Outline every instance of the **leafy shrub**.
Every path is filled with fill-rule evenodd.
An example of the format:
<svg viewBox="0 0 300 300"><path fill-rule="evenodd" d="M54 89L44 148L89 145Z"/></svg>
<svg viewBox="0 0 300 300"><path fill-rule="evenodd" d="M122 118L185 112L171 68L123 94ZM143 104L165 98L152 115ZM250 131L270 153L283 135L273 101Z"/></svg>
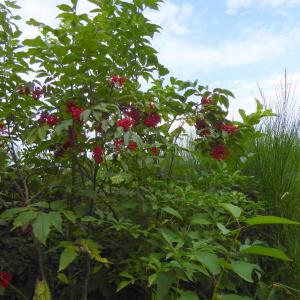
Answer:
<svg viewBox="0 0 300 300"><path fill-rule="evenodd" d="M246 178L225 171L204 174L191 181L173 175L174 162L179 159L178 150L183 150L178 141L185 133L185 124L195 125L198 134L194 149L211 162L214 158L221 167L223 160L238 159L244 152L244 144L257 135L254 125L272 112L263 110L258 102L258 112L248 116L243 112L244 123L231 122L227 119L229 100L234 95L229 91L217 88L211 92L196 82L185 82L171 77L168 83L164 82L168 72L159 62L149 40L159 29L141 14L145 8L157 9L159 1L88 0L97 7L89 14L76 14L77 0L71 0L71 5L60 4L60 24L56 29L32 19L28 23L39 28L41 34L36 38L19 42L20 31L14 23L15 18L10 10L16 7L13 1L7 1L1 7L1 25L2 29L1 50L1 150L1 272L0 285L4 288L11 287L6 294L11 299L28 299L33 294L35 299L73 299L221 299L248 299L256 294L256 284L260 281L262 270L252 259L253 254L285 260L290 260L282 250L270 248L263 242L247 238L249 227L261 224L297 224L284 218L255 216L261 206L251 202L243 192L234 189ZM20 74L31 72L36 78L31 82L26 82ZM148 91L141 91L140 79L149 80ZM8 271L14 275L8 280Z"/></svg>

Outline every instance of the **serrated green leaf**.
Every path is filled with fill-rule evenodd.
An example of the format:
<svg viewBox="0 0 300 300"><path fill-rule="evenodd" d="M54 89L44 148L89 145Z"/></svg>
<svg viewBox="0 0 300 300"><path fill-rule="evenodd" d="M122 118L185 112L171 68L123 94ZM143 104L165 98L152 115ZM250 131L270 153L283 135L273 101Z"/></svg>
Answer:
<svg viewBox="0 0 300 300"><path fill-rule="evenodd" d="M75 224L76 220L76 216L75 215L72 211L67 210L63 210L61 211L66 218L74 224Z"/></svg>
<svg viewBox="0 0 300 300"><path fill-rule="evenodd" d="M51 226L51 221L49 217L49 214L40 212L32 224L33 232L36 238L44 245L46 245L46 241L50 232Z"/></svg>
<svg viewBox="0 0 300 300"><path fill-rule="evenodd" d="M220 267L219 260L217 255L213 253L202 251L198 251L194 256L196 260L200 262L201 264L205 266L212 275L216 275L220 273Z"/></svg>
<svg viewBox="0 0 300 300"><path fill-rule="evenodd" d="M240 207L233 205L229 203L224 203L220 204L220 206L230 213L234 218L239 219L240 216L242 212L242 209Z"/></svg>
<svg viewBox="0 0 300 300"><path fill-rule="evenodd" d="M51 224L60 232L62 232L62 218L60 213L56 212L50 212L49 215L50 221L51 219Z"/></svg>
<svg viewBox="0 0 300 300"><path fill-rule="evenodd" d="M130 284L131 284L131 281L121 281L118 285L116 292L118 293L119 291L123 289Z"/></svg>
<svg viewBox="0 0 300 300"><path fill-rule="evenodd" d="M243 279L248 282L253 283L253 281L252 274L255 269L259 269L259 267L257 265L242 261L235 261L230 263L230 267L232 270L233 271Z"/></svg>
<svg viewBox="0 0 300 300"><path fill-rule="evenodd" d="M208 220L206 215L202 214L196 214L192 216L191 220L191 224L198 225L208 225L213 223L209 220Z"/></svg>
<svg viewBox="0 0 300 300"><path fill-rule="evenodd" d="M273 216L255 216L257 217L250 218L245 220L244 222L250 225L254 225L271 224L285 224L296 225L300 225L300 223L295 221L294 221L284 218Z"/></svg>
<svg viewBox="0 0 300 300"><path fill-rule="evenodd" d="M244 253L260 255L271 257L286 261L292 261L283 251L279 249L261 246L248 246L241 249L240 252Z"/></svg>
<svg viewBox="0 0 300 300"><path fill-rule="evenodd" d="M14 219L14 223L13 224L14 228L19 227L26 226L24 225L29 225L33 219L34 220L38 215L38 212L34 211L26 211L21 213Z"/></svg>
<svg viewBox="0 0 300 300"><path fill-rule="evenodd" d="M163 300L165 296L167 296L172 285L175 281L175 277L173 273L169 272L165 273L162 273L158 275L157 284L157 300Z"/></svg>
<svg viewBox="0 0 300 300"><path fill-rule="evenodd" d="M199 300L199 298L197 294L191 291L185 291L179 296L181 297L177 299L179 300Z"/></svg>
<svg viewBox="0 0 300 300"><path fill-rule="evenodd" d="M59 267L59 272L65 269L76 259L77 255L77 253L75 249L71 248L65 248L61 254L60 258Z"/></svg>
<svg viewBox="0 0 300 300"><path fill-rule="evenodd" d="M58 279L62 282L66 284L69 284L69 281L67 277L64 273L59 273L57 276Z"/></svg>
<svg viewBox="0 0 300 300"><path fill-rule="evenodd" d="M72 7L69 7L71 6L64 4L60 4L62 5L59 5L56 7L63 11L68 12L72 12Z"/></svg>
<svg viewBox="0 0 300 300"><path fill-rule="evenodd" d="M178 211L172 208L167 206L168 207L163 207L162 210L167 213L171 215L176 217L177 218L181 220L183 220L183 218Z"/></svg>

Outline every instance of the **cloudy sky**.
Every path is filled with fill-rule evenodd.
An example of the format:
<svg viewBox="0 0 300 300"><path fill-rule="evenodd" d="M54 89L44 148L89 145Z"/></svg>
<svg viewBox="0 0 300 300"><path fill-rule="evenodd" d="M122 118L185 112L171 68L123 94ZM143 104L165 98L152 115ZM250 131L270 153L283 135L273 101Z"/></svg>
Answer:
<svg viewBox="0 0 300 300"><path fill-rule="evenodd" d="M172 74L181 79L199 80L201 84L207 85L211 88L216 87L230 88L235 94L237 98L233 104L234 111L238 107L245 107L248 111L253 110L255 97L259 97L257 85L260 85L264 92L271 101L275 96L275 89L282 77L286 68L290 79L296 87L300 82L300 0L165 0L160 10L147 13L148 18L163 28L162 32L155 37L153 45L159 52L160 61L169 68ZM17 0L22 7L20 14L25 20L33 17L40 21L52 24L56 23L55 17L58 12L56 5L70 2L67 0ZM24 36L31 37L36 34L31 27L23 25ZM85 11L92 7L86 0L80 0L80 10Z"/></svg>

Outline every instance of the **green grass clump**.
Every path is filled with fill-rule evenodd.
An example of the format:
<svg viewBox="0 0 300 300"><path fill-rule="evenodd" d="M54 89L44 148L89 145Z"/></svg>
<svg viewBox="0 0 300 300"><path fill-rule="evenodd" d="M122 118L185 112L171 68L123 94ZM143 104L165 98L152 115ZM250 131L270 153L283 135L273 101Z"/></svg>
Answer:
<svg viewBox="0 0 300 300"><path fill-rule="evenodd" d="M268 214L285 217L295 220L300 220L300 127L300 116L294 92L286 76L277 91L277 100L275 104L272 108L278 116L265 119L261 127L264 136L257 139L253 149L254 155L249 168L256 179L262 196L266 202L266 209ZM299 228L290 228L277 229L262 233L263 236L271 241L285 246L288 252L293 258L295 262L283 266L281 270L274 269L274 280L279 280L295 287L300 288L300 233Z"/></svg>

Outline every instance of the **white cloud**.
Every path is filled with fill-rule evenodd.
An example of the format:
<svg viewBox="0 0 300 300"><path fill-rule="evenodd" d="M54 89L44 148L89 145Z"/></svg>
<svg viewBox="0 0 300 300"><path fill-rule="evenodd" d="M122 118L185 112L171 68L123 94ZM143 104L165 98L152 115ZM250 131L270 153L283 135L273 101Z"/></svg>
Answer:
<svg viewBox="0 0 300 300"><path fill-rule="evenodd" d="M21 29L23 32L23 38L31 38L35 37L38 33L38 31L35 27L27 25L25 22L31 18L33 18L40 22L45 23L50 26L54 26L58 24L58 20L56 17L61 11L56 6L62 4L62 0L43 0L41 3L41 0L18 0L18 4L22 7L18 12L22 18L21 25ZM95 6L86 0L82 1L83 0L79 1L77 12L80 13L89 12Z"/></svg>
<svg viewBox="0 0 300 300"><path fill-rule="evenodd" d="M300 0L227 0L227 11L229 14L233 14L237 13L240 9L247 9L251 7L262 8L276 8L284 6L287 7L291 7L294 5L300 4Z"/></svg>
<svg viewBox="0 0 300 300"><path fill-rule="evenodd" d="M162 5L160 11L148 11L145 16L150 19L154 24L158 24L162 27L165 34L185 35L191 32L191 29L188 27L191 25L190 18L194 11L192 6L188 4L181 4L177 6L170 1L169 1Z"/></svg>
<svg viewBox="0 0 300 300"><path fill-rule="evenodd" d="M153 45L158 49L160 60L175 73L179 73L183 76L190 75L194 75L230 66L240 66L254 63L261 62L280 57L286 53L287 49L291 50L298 45L300 45L300 28L296 28L288 32L275 33L261 30L246 31L241 33L234 39L226 39L213 44L197 41L192 41L164 33L156 38Z"/></svg>
<svg viewBox="0 0 300 300"><path fill-rule="evenodd" d="M278 100L278 94L280 94L281 84L284 79L284 73L279 74L272 74L264 78L259 79L255 78L242 80L236 80L225 82L215 82L214 85L219 87L220 85L233 91L235 95L236 99L231 101L231 108L230 106L231 118L238 119L239 114L237 109L243 108L248 113L254 112L256 108L256 104L255 99L262 101L263 100L259 90L260 87L269 107L274 109ZM300 82L300 71L296 72L287 73L287 80L291 87L291 91L295 91L294 98L296 109L300 108L299 88Z"/></svg>

